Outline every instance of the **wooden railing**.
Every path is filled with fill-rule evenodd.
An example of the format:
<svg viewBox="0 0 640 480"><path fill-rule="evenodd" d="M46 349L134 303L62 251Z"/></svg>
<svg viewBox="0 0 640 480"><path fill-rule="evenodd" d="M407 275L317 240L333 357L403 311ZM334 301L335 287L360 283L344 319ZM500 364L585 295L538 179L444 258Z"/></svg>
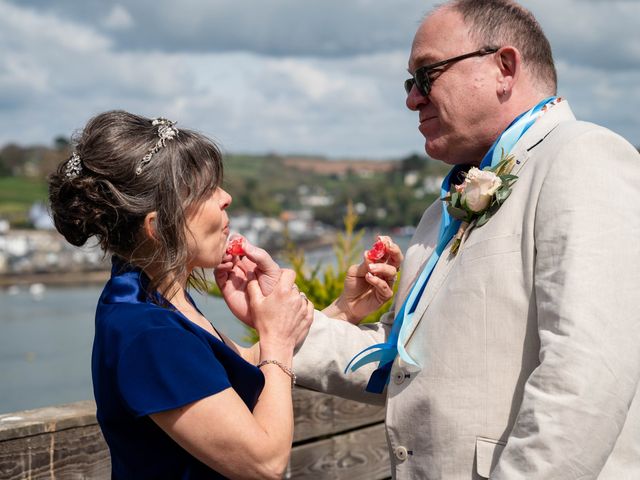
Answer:
<svg viewBox="0 0 640 480"><path fill-rule="evenodd" d="M298 388L294 392L295 435L290 464L284 478L297 479L329 479L374 480L390 478L390 469L383 422L383 408L370 406ZM108 450L95 417L95 404L91 400L64 405L0 415L0 479L6 480L83 479L110 479L110 462Z"/></svg>

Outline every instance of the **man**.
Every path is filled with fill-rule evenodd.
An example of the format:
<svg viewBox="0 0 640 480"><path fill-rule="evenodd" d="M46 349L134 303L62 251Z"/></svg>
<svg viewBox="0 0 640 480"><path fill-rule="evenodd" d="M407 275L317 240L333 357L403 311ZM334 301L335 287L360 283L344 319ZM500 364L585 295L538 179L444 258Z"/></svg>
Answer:
<svg viewBox="0 0 640 480"><path fill-rule="evenodd" d="M602 127L575 120L567 101L556 98L556 75L549 44L533 16L521 6L506 0L453 0L434 10L419 26L410 55L407 106L417 112L428 155L458 168L450 178L452 185L462 180L457 171L474 166L497 165L503 149L514 156L512 192L480 227L477 215L460 237L456 255L450 249L455 242L439 228L447 219L438 200L426 210L407 251L394 308L378 324L358 326L331 318L341 316L336 307L317 313L310 333L293 360L299 384L343 397L387 404L386 426L394 479L426 479L640 479L640 315L634 301L640 290L640 154L625 140ZM370 383L375 364L344 373L345 366L364 349L393 337L392 323L408 296L416 300L401 309L415 309L404 320L395 347L401 352L390 364L390 381L381 395L364 391L385 376L383 361ZM422 292L412 285L427 278Z"/></svg>

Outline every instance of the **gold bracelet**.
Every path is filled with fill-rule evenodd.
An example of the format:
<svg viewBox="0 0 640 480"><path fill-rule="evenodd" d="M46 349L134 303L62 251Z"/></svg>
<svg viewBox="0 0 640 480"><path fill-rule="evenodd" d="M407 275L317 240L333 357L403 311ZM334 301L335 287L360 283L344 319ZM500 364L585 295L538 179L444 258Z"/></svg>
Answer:
<svg viewBox="0 0 640 480"><path fill-rule="evenodd" d="M261 368L263 366L267 364L275 364L285 373L291 378L291 383L292 389L296 382L296 376L294 372L289 368L280 362L276 360L262 360L257 366L257 368Z"/></svg>

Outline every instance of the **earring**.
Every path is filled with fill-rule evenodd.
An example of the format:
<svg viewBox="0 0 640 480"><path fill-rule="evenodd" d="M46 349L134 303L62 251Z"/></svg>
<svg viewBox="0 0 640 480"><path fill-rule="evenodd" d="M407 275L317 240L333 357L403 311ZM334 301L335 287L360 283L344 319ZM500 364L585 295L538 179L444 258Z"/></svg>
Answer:
<svg viewBox="0 0 640 480"><path fill-rule="evenodd" d="M503 96L506 95L506 88L507 87L503 86L502 94Z"/></svg>

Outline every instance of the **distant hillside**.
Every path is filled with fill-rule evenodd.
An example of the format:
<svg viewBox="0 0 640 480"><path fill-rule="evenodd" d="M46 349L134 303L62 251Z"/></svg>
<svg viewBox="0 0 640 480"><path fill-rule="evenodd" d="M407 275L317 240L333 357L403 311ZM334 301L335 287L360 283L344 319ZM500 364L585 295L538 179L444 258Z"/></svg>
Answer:
<svg viewBox="0 0 640 480"><path fill-rule="evenodd" d="M253 212L275 217L288 210L311 210L316 217L327 223L341 226L343 210L349 201L358 205L361 226L398 226L417 222L427 202L434 198L431 186L449 167L419 155L413 155L402 159L383 161L361 159L353 160L332 160L319 156L242 155L229 153L224 160L224 186L234 197L229 213ZM28 226L27 212L34 202L47 202L46 176L62 161L69 157L71 152L69 142L59 137L53 147L8 145L0 150L0 218L7 218L13 225Z"/></svg>
<svg viewBox="0 0 640 480"><path fill-rule="evenodd" d="M363 174L386 173L398 168L400 160L390 161L362 160L331 160L321 157L282 157L282 161L285 166L296 168L302 171L308 171L322 175L333 175L344 176L350 171Z"/></svg>

